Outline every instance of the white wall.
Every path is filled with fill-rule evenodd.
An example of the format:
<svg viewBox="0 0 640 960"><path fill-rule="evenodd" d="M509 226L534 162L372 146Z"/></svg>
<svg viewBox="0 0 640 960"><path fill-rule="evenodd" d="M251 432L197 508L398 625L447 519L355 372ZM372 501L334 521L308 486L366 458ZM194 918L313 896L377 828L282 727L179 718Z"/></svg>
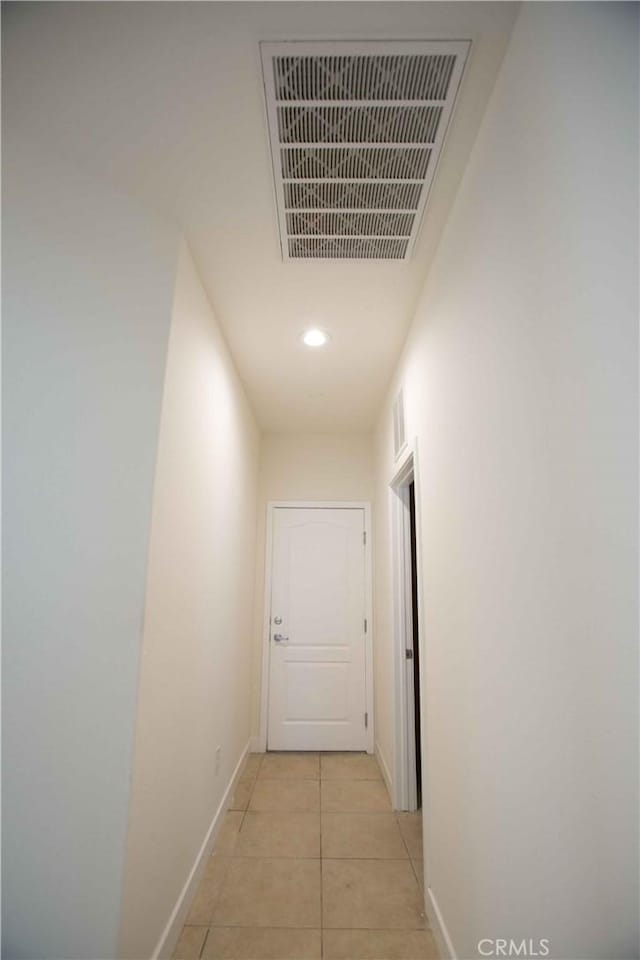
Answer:
<svg viewBox="0 0 640 960"><path fill-rule="evenodd" d="M260 470L260 503L265 506L268 500L367 500L373 496L373 449L371 436L364 434L266 434L263 441Z"/></svg>
<svg viewBox="0 0 640 960"><path fill-rule="evenodd" d="M141 630L152 489L177 240L174 231L101 183L59 164L6 130L3 157L4 472L3 829L3 957L91 958L115 956L127 816L139 643Z"/></svg>
<svg viewBox="0 0 640 960"><path fill-rule="evenodd" d="M251 634L252 630L258 452L257 427L188 251L184 244L180 253L163 402L153 508L140 679L134 771L124 886L120 957L150 957L168 921L249 738ZM215 771L215 750L221 746L221 769Z"/></svg>
<svg viewBox="0 0 640 960"><path fill-rule="evenodd" d="M267 503L274 500L343 501L372 501L374 491L372 436L364 434L265 434L262 439L260 469L257 526L255 608L254 617L254 648L252 678L252 733L258 737L260 722L260 702L262 671L266 518Z"/></svg>
<svg viewBox="0 0 640 960"><path fill-rule="evenodd" d="M388 486L393 470L390 401L400 382L405 388L408 431L419 443L425 651L421 654L429 776L427 881L458 957L476 957L479 937L548 938L555 958L629 958L638 956L637 526L638 5L578 4L524 4L450 221L435 260L378 429L376 499L378 737L391 754L391 666Z"/></svg>

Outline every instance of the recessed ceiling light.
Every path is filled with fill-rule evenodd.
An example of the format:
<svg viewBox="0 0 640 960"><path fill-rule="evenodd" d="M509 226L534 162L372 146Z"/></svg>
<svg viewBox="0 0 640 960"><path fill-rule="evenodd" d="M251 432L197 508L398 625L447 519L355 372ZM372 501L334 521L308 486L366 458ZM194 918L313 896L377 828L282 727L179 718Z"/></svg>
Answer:
<svg viewBox="0 0 640 960"><path fill-rule="evenodd" d="M305 332L302 339L305 344L310 347L319 347L325 345L329 338L325 332L316 328L312 328Z"/></svg>

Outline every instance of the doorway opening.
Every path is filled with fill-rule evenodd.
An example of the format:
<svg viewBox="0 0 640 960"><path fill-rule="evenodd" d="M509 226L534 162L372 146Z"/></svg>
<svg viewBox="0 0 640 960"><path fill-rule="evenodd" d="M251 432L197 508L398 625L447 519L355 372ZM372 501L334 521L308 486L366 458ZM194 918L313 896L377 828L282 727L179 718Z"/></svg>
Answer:
<svg viewBox="0 0 640 960"><path fill-rule="evenodd" d="M412 639L413 685L415 754L416 799L417 808L421 808L422 804L421 747L420 677L419 625L418 614L417 554L415 495L415 481L411 480L409 489L411 556Z"/></svg>
<svg viewBox="0 0 640 960"><path fill-rule="evenodd" d="M414 811L420 809L423 803L422 736L421 671L420 667L421 635L419 589L419 559L416 485L417 479L415 450L408 450L391 483L394 580L395 643L394 648L395 676L395 748L394 771L394 806L400 810Z"/></svg>

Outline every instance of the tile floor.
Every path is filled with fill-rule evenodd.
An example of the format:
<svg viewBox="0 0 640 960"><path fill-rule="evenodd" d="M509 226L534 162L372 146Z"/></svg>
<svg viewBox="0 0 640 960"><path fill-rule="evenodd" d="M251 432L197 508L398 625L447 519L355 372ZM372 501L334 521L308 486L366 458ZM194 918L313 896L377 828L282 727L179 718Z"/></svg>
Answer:
<svg viewBox="0 0 640 960"><path fill-rule="evenodd" d="M423 912L421 819L419 814L394 814L376 759L364 754L250 754L174 953L175 960L229 958L244 960L428 960L438 955Z"/></svg>

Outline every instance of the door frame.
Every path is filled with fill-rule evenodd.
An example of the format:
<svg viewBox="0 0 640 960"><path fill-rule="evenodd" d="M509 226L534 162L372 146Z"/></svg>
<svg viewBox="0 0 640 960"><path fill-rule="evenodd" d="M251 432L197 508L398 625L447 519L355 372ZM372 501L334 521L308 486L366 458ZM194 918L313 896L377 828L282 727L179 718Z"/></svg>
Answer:
<svg viewBox="0 0 640 960"><path fill-rule="evenodd" d="M257 749L261 752L267 751L267 738L271 645L270 641L271 627L270 618L272 573L273 525L275 510L279 508L300 509L362 509L364 513L364 530L366 534L366 541L364 546L365 582L365 607L364 616L367 622L367 630L365 636L365 708L368 715L367 736L367 753L374 754L373 642L372 589L372 548L371 503L367 501L317 501L280 500L267 502L265 546L265 564L262 641L260 721Z"/></svg>
<svg viewBox="0 0 640 960"><path fill-rule="evenodd" d="M416 555L419 662L420 666L419 691L420 702L422 797L423 811L428 806L428 773L425 731L426 702L423 680L425 665L424 628L424 606L422 600L422 562L417 439L403 448L389 484L393 589L394 631L393 653L394 671L394 738L393 805L396 810L413 811L417 810L416 747L414 712L415 702L413 661L406 658L406 650L413 649L413 632L409 485L413 481L415 493Z"/></svg>

